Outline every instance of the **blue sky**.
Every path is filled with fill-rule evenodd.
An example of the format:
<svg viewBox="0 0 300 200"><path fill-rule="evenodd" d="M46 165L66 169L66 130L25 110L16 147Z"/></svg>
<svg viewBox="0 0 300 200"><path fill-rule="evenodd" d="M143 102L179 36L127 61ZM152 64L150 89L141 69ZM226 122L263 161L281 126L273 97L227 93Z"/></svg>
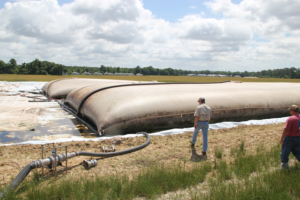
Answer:
<svg viewBox="0 0 300 200"><path fill-rule="evenodd" d="M177 20L181 18L182 18L186 15L195 14L200 14L201 12L205 12L205 17L213 16L212 15L209 11L206 6L203 5L204 1L190 0L180 1L164 0L166 1L156 0L144 0L143 3L145 8L150 10L155 16L157 18L161 18L173 23L178 21Z"/></svg>
<svg viewBox="0 0 300 200"><path fill-rule="evenodd" d="M194 14L201 14L202 11L206 14L201 17L209 18L213 17L214 18L221 18L222 14L213 14L203 3L208 1L198 0L143 0L143 3L145 8L150 10L157 18L161 18L173 23L187 15ZM240 0L235 0L231 2L233 3L238 4L242 1Z"/></svg>
<svg viewBox="0 0 300 200"><path fill-rule="evenodd" d="M92 66L96 67L102 65L126 67L145 66L152 66L156 68L171 68L192 70L259 71L265 69L270 69L290 67L300 67L300 14L299 10L300 0L287 1L283 0L205 0L110 0L40 0L0 0L0 60L7 62L12 58L16 59L18 63L29 62L37 58L67 65Z"/></svg>

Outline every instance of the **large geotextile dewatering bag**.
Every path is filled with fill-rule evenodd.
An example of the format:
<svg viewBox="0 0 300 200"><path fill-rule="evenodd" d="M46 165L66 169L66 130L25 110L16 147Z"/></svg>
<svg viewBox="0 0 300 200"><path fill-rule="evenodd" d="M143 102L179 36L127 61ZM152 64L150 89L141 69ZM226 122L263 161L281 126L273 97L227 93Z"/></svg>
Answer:
<svg viewBox="0 0 300 200"><path fill-rule="evenodd" d="M101 135L109 135L131 133L142 131L150 132L156 130L185 127L192 127L194 120L194 113L195 109L198 105L197 99L203 96L206 100L206 104L212 108L212 122L222 121L254 119L276 117L289 115L288 107L292 104L296 104L300 105L300 83L230 83L200 84L162 84L164 83L121 86L103 89L99 86L95 85L86 87L72 91L66 98L66 103L77 110L78 114L84 117L94 124ZM93 92L98 89L99 91L86 98L88 94Z"/></svg>
<svg viewBox="0 0 300 200"><path fill-rule="evenodd" d="M122 80L102 79L94 79L74 78L68 78L64 79L60 79L49 82L44 85L42 89L44 93L48 98L59 99L66 98L66 97L72 90L95 84L100 84L104 87L111 85L126 84L135 83L139 83L139 81L128 81Z"/></svg>

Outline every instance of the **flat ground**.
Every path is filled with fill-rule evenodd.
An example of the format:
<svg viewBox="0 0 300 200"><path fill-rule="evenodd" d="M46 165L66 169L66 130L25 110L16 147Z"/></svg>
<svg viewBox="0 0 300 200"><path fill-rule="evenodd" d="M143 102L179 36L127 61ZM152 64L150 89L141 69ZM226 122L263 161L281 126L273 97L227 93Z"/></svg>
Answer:
<svg viewBox="0 0 300 200"><path fill-rule="evenodd" d="M116 175L128 174L131 177L136 175L146 168L158 163L171 164L175 162L185 162L187 168L195 164L190 159L192 154L189 144L192 134L190 131L183 134L164 136L152 136L150 145L144 149L133 153L121 156L106 158L99 158L97 166L87 171L82 165L82 160L91 158L80 156L69 160L68 165L68 174L61 172L58 175L58 181L71 177L75 178L99 176ZM282 122L281 124L240 126L228 129L212 130L209 131L209 138L208 161L213 165L215 157L214 151L221 148L223 155L222 159L229 162L232 158L230 155L232 148L237 147L244 141L247 153L255 152L259 148L263 147L267 149L279 143L279 141L284 125ZM19 167L22 168L30 162L41 158L41 145L13 145L9 146L0 146L0 187L8 184L19 172ZM80 151L100 152L100 146L112 145L112 140L106 140L95 142L71 142L54 144L57 146L68 145L68 152ZM136 137L134 138L123 138L120 145L116 145L116 150L118 151L139 145L146 141L146 137ZM42 177L46 182L54 179L54 174L47 169ZM200 133L196 145L197 153L200 154L202 150L202 141ZM33 178L34 174L32 171L27 178L29 180ZM41 173L41 169L38 169L37 173ZM52 153L48 152L47 157Z"/></svg>
<svg viewBox="0 0 300 200"><path fill-rule="evenodd" d="M46 81L50 81L58 79L67 78L83 78L106 79L124 80L143 81L153 81L155 80L159 82L216 82L227 81L231 80L231 81L254 82L300 82L300 79L292 79L272 78L246 78L224 77L201 77L179 76L150 76L152 75L144 76L116 76L102 75L98 76L90 75L92 76L82 75L66 75L62 76L52 75L26 75L4 74L0 74L0 81Z"/></svg>

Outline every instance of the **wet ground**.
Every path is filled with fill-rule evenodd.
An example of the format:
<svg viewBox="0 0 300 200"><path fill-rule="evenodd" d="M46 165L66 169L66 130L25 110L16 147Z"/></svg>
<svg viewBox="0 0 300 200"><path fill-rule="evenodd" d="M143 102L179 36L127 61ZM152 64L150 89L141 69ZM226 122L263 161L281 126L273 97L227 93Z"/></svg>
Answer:
<svg viewBox="0 0 300 200"><path fill-rule="evenodd" d="M0 131L0 144L6 144L19 143L27 141L44 141L55 140L63 138L70 138L73 136L77 136L87 138L93 138L97 136L89 130L89 129L79 122L78 122L76 118L71 115L63 110L58 105L54 109L53 107L49 108L41 108L38 114L38 118L39 122L37 126L27 131ZM47 102L43 103L47 105Z"/></svg>
<svg viewBox="0 0 300 200"><path fill-rule="evenodd" d="M31 141L34 143L38 143L65 138L78 137L84 138L87 137L96 137L87 128L80 123L71 115L62 110L57 102L42 102L47 100L43 95L39 94L40 90L46 82L10 82L0 81L0 144L6 144L23 143L27 141Z"/></svg>

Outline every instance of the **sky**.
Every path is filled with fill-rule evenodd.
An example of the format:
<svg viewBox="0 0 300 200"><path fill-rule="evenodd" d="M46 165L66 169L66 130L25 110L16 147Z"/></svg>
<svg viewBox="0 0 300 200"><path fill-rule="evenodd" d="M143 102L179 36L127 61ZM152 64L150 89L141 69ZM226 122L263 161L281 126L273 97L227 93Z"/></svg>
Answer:
<svg viewBox="0 0 300 200"><path fill-rule="evenodd" d="M0 59L7 63L11 58L15 58L19 64L33 61L34 59L45 60L70 66L83 66L98 67L102 65L120 67L152 66L156 68L169 68L188 70L235 71L259 71L263 70L290 67L300 68L300 0L178 0L37 0L0 0Z"/></svg>

